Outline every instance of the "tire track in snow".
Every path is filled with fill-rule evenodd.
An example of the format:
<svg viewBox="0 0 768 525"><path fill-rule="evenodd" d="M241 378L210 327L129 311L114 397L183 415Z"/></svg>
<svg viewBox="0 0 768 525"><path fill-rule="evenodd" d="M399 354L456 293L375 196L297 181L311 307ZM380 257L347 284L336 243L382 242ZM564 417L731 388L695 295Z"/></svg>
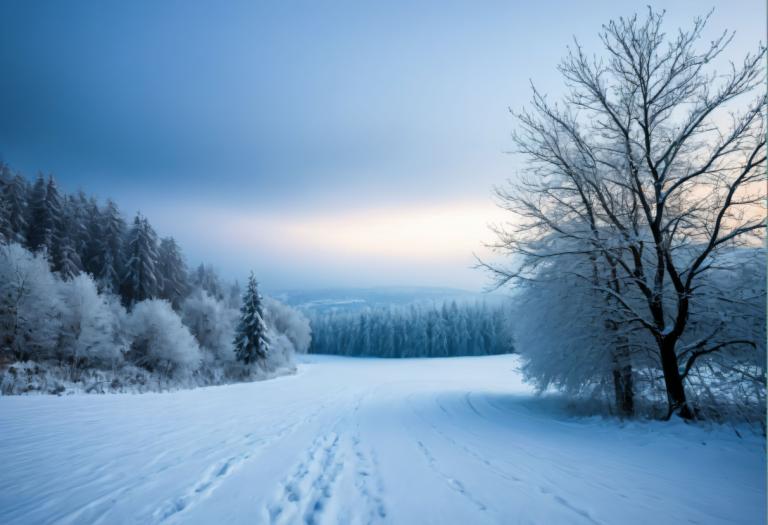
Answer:
<svg viewBox="0 0 768 525"><path fill-rule="evenodd" d="M522 479L506 472L495 465L483 455L464 444L459 442L445 432L441 430L434 424L428 421L411 405L413 410L422 421L430 426L433 431L454 446L469 454L469 456L480 462L489 470L503 479L520 483L524 482ZM540 485L538 488L541 493L551 497L557 503L572 512L580 516L594 525L601 525L601 523L592 517L589 512L573 504L567 499L560 495L555 493L554 490L545 485ZM463 397L466 404L472 412L482 419L487 420L471 401L471 392L467 392ZM450 417L449 411L436 399L437 404L442 412ZM542 458L532 454L525 453L530 457L542 460ZM573 473L563 469L559 469L565 473Z"/></svg>
<svg viewBox="0 0 768 525"><path fill-rule="evenodd" d="M429 421L412 406L414 413L438 435L453 446L461 450L477 461L484 465L487 470L495 474L499 477L505 480L520 483L524 482L521 478L507 472L494 464L483 455L467 445L458 441L433 423ZM436 401L441 411L450 417L450 415L443 405Z"/></svg>
<svg viewBox="0 0 768 525"><path fill-rule="evenodd" d="M422 441L416 441L419 449L425 457L430 468L441 477L442 477L448 486L471 502L477 509L484 512L489 509L487 506L469 492L461 481L451 476L444 472L438 467L436 459L434 457Z"/></svg>

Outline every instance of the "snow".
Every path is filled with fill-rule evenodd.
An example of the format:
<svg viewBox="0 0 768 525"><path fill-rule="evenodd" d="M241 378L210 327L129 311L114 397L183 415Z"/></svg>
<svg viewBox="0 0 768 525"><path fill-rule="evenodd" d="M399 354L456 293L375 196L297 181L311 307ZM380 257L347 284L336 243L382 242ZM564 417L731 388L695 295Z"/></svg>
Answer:
<svg viewBox="0 0 768 525"><path fill-rule="evenodd" d="M623 425L612 419L570 417L556 398L537 398L521 381L515 355L485 357L387 360L302 355L297 374L271 380L160 394L140 394L0 397L0 523L234 523L436 523L559 523L765 523L765 438L745 432L739 438L732 428L691 426L680 422L635 422Z"/></svg>

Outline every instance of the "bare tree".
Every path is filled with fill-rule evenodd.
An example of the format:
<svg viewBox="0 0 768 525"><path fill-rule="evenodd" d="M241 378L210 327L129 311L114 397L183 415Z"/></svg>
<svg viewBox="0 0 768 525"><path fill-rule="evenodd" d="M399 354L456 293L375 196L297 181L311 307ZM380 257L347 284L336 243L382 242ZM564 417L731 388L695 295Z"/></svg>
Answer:
<svg viewBox="0 0 768 525"><path fill-rule="evenodd" d="M592 262L593 275L582 275L604 297L610 323L617 326L616 352L618 380L627 372L629 354L622 350L621 338L627 327L642 328L652 337L664 380L670 415L676 411L683 418L696 417L686 397L685 379L701 358L735 345L756 346L754 339L720 337L724 327L714 326L710 334L689 341L689 318L702 294L713 292L698 289L707 272L717 267L722 254L739 246L761 244L765 226L765 169L766 165L764 45L721 74L712 69L734 35L726 32L702 47L700 40L710 15L694 20L692 28L669 35L663 32L664 14L649 9L644 17L621 18L604 26L600 35L606 55L589 58L577 41L559 67L568 89L563 104L553 104L534 88L531 108L516 114L520 125L514 141L529 161L525 179L497 191L502 206L516 216L507 227L497 229L498 241L493 247L515 257L509 267L480 263L494 273L498 285L535 277L538 266L555 256L581 254Z"/></svg>

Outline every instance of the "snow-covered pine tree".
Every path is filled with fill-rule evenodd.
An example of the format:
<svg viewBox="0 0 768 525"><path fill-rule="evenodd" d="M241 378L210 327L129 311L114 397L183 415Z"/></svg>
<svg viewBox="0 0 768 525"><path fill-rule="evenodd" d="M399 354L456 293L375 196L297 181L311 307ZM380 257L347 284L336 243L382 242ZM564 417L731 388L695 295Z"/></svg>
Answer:
<svg viewBox="0 0 768 525"><path fill-rule="evenodd" d="M241 296L242 294L240 285L238 281L235 281L230 287L229 293L229 297L227 303L228 307L234 309L239 309L241 302Z"/></svg>
<svg viewBox="0 0 768 525"><path fill-rule="evenodd" d="M7 243L12 236L12 232L10 226L10 222L8 217L10 208L4 199L5 189L11 182L12 176L7 166L0 162L0 243Z"/></svg>
<svg viewBox="0 0 768 525"><path fill-rule="evenodd" d="M71 241L67 236L61 239L56 248L55 261L55 269L64 280L68 280L80 274L82 270L81 263L77 252L73 246Z"/></svg>
<svg viewBox="0 0 768 525"><path fill-rule="evenodd" d="M53 266L63 279L68 280L79 274L83 268L78 248L81 244L84 236L84 227L82 223L82 214L77 200L71 196L67 196L64 200L64 204L61 210L53 255Z"/></svg>
<svg viewBox="0 0 768 525"><path fill-rule="evenodd" d="M269 350L269 339L266 333L262 304L262 299L258 291L258 285L252 272L249 277L246 291L243 297L240 320L236 332L234 343L236 358L246 364L250 364L265 359Z"/></svg>
<svg viewBox="0 0 768 525"><path fill-rule="evenodd" d="M28 244L30 249L36 252L45 251L50 255L55 252L61 217L61 199L55 181L50 176L47 183L43 177L39 175L31 191L29 207L29 222Z"/></svg>
<svg viewBox="0 0 768 525"><path fill-rule="evenodd" d="M10 235L7 239L8 242L16 242L23 245L26 244L27 236L27 194L28 192L27 183L23 177L17 175L5 183L2 192L2 199L6 207L6 218Z"/></svg>
<svg viewBox="0 0 768 525"><path fill-rule="evenodd" d="M9 213L9 207L5 200L0 199L0 243L8 243L12 237L13 233L10 226L10 222L8 217Z"/></svg>
<svg viewBox="0 0 768 525"><path fill-rule="evenodd" d="M218 276L215 270L212 266L203 264L201 263L190 275L190 280L193 286L201 289L205 291L210 295L218 300L223 300L225 296L224 291Z"/></svg>
<svg viewBox="0 0 768 525"><path fill-rule="evenodd" d="M176 242L172 237L162 238L159 246L158 257L159 297L164 299L170 302L175 310L179 311L182 301L186 297L189 287L187 277L187 271L185 262L180 248Z"/></svg>
<svg viewBox="0 0 768 525"><path fill-rule="evenodd" d="M106 206L101 213L100 226L99 261L95 276L100 290L118 291L121 284L121 277L124 273L124 248L126 233L126 224L120 213L116 204L111 200L107 200Z"/></svg>
<svg viewBox="0 0 768 525"><path fill-rule="evenodd" d="M121 294L125 303L130 306L140 301L157 297L159 289L157 264L158 260L157 236L147 219L137 213L132 229L129 233L127 245L127 261L121 289Z"/></svg>
<svg viewBox="0 0 768 525"><path fill-rule="evenodd" d="M71 239L71 244L77 252L81 262L86 254L89 235L87 228L88 208L88 198L82 190L75 195L67 195L64 201L65 204L63 210L64 220L69 222L68 227L71 228L63 233Z"/></svg>
<svg viewBox="0 0 768 525"><path fill-rule="evenodd" d="M90 274L96 279L101 269L104 258L102 251L102 217L97 203L94 197L81 202L84 231L80 256L85 271Z"/></svg>

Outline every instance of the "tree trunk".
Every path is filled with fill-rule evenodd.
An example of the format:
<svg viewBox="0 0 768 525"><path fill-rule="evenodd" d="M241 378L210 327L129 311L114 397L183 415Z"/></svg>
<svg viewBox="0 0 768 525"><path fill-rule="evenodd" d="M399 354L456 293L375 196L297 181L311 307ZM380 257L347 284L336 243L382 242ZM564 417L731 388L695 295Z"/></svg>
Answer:
<svg viewBox="0 0 768 525"><path fill-rule="evenodd" d="M614 368L613 373L616 406L621 417L632 417L634 414L634 397L632 375L632 365L628 365L620 368Z"/></svg>
<svg viewBox="0 0 768 525"><path fill-rule="evenodd" d="M632 374L632 367L627 350L615 350L614 359L613 378L614 384L615 402L618 412L621 417L630 417L634 416L634 390Z"/></svg>
<svg viewBox="0 0 768 525"><path fill-rule="evenodd" d="M669 407L668 419L675 411L682 419L694 419L694 414L687 402L684 385L678 366L675 350L676 342L676 338L664 337L659 342L659 348L663 372Z"/></svg>

